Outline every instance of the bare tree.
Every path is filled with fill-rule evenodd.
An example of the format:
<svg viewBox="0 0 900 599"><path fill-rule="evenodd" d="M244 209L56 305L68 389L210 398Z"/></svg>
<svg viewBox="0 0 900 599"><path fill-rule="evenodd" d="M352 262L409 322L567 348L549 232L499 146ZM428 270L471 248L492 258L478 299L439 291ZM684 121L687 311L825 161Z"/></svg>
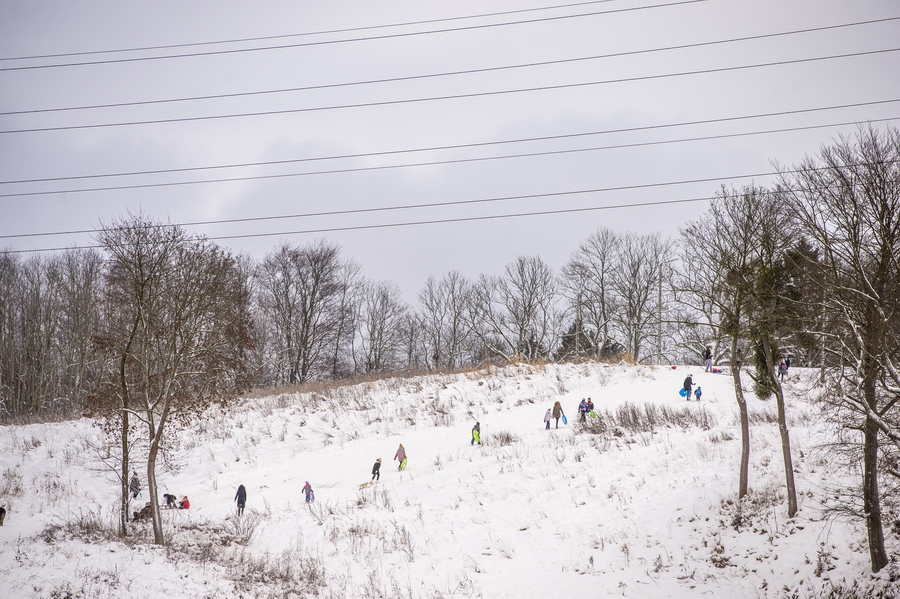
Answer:
<svg viewBox="0 0 900 599"><path fill-rule="evenodd" d="M681 296L697 300L715 315L708 325L717 329L730 343L729 355L731 375L740 417L742 448L740 462L738 498L744 497L749 490L749 467L750 445L749 415L741 378L744 344L749 335L752 294L752 281L756 270L760 228L763 224L763 218L759 211L762 190L750 186L741 191L729 191L723 188L717 195L708 212L682 230L683 251L693 257L684 264L691 264L694 257L700 261L702 274L692 270L681 277Z"/></svg>
<svg viewBox="0 0 900 599"><path fill-rule="evenodd" d="M273 361L279 382L299 383L334 370L334 348L346 316L347 282L337 246L320 240L304 248L283 245L267 256L259 268L258 281L264 311L271 330L271 343L274 354Z"/></svg>
<svg viewBox="0 0 900 599"><path fill-rule="evenodd" d="M461 366L465 360L464 356L469 338L469 329L465 319L465 305L469 283L456 271L446 274L440 281L430 276L424 287L418 294L420 321L425 364L431 369L450 368Z"/></svg>
<svg viewBox="0 0 900 599"><path fill-rule="evenodd" d="M407 322L408 308L402 300L400 291L396 284L384 282L369 282L364 287L359 320L360 324L358 350L358 362L362 371L367 373L380 372L396 367L400 363L403 352Z"/></svg>
<svg viewBox="0 0 900 599"><path fill-rule="evenodd" d="M841 359L831 396L840 409L844 425L860 430L863 471L861 514L866 523L871 566L876 573L888 563L882 520L882 496L879 487L880 456L882 439L900 449L900 351L896 334L900 327L900 174L900 131L894 128L881 132L871 127L859 129L854 140L841 138L832 145L822 148L817 159L808 158L794 169L782 171L781 183L787 206L792 209L804 232L812 239L820 253L820 262L812 272L823 291L824 308L834 316L828 320L840 328L821 332L830 337L840 352Z"/></svg>
<svg viewBox="0 0 900 599"><path fill-rule="evenodd" d="M616 266L616 258L621 241L615 233L608 229L600 228L581 245L562 269L561 290L569 302L570 311L574 313L575 329L574 333L576 344L575 353L580 354L583 350L578 346L578 340L586 336L590 338L594 357L598 360L611 339L610 324L617 307L617 301L612 289L613 272Z"/></svg>
<svg viewBox="0 0 900 599"><path fill-rule="evenodd" d="M130 416L138 419L144 426L148 438L147 476L152 512L155 543L165 543L157 496L156 461L163 444L165 430L170 420L185 419L208 406L210 402L227 397L246 382L244 349L248 346L247 289L234 260L227 252L202 239L189 237L181 228L159 225L137 215L101 230L97 236L108 254L106 298L108 328L102 337L101 348L115 366L114 377L106 382L103 394L119 405L122 423L122 449L123 519L127 519Z"/></svg>
<svg viewBox="0 0 900 599"><path fill-rule="evenodd" d="M520 257L505 267L504 277L489 277L482 275L470 289L467 313L470 328L489 352L511 361L517 356L532 360L546 356L557 340L560 319L556 303L557 294L554 275L551 268L538 257Z"/></svg>
<svg viewBox="0 0 900 599"><path fill-rule="evenodd" d="M612 320L620 334L626 349L638 363L643 357L643 350L649 338L658 333L664 306L658 291L664 283L663 277L667 271L668 257L672 250L672 243L658 234L640 236L629 233L622 238L616 254L616 261L611 280L611 286L617 298L618 308L612 316ZM658 345L663 346L660 339Z"/></svg>

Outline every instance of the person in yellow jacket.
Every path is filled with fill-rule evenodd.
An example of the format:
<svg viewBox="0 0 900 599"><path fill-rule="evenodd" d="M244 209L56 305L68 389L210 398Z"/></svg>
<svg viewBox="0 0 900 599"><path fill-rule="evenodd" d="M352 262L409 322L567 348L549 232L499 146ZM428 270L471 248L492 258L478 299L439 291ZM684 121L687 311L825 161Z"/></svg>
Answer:
<svg viewBox="0 0 900 599"><path fill-rule="evenodd" d="M477 421L472 430L472 438L471 443L473 446L476 442L481 446L480 429L480 423Z"/></svg>

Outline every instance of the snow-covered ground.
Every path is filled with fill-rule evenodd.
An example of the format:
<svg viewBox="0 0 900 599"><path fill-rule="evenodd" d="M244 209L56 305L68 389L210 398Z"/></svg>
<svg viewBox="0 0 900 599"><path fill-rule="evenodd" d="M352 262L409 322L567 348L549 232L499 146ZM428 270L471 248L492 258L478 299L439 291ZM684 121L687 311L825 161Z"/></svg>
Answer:
<svg viewBox="0 0 900 599"><path fill-rule="evenodd" d="M118 484L104 453L104 435L89 421L0 428L0 501L9 512L0 534L0 597L104 598L259 597L511 598L686 597L824 597L832 584L888 587L897 565L871 576L862 522L824 519L822 507L833 486L859 474L843 473L819 447L828 440L827 426L806 398L805 373L794 372L786 387L800 514L788 520L781 449L772 401L760 402L748 392L752 415L751 494L741 506L736 504L740 440L731 378L701 368L586 364L506 367L465 374L387 380L239 401L226 412L214 411L168 437L172 451L159 466L160 491L191 497L192 509L163 511L169 546L153 546L149 523L133 523L134 538L126 543L115 538ZM617 416L616 426L602 434L584 433L577 421L577 403L591 396L604 423ZM558 399L569 417L568 425L545 431L542 416ZM688 371L703 390L702 402L686 402L677 392ZM630 416L680 422L640 431L624 419ZM247 513L237 519L233 495L241 483L248 491ZM400 442L408 449L409 467L401 473L392 459ZM362 489L377 457L383 458L381 481ZM479 420L485 445L470 445L470 429ZM307 506L301 490L306 480L315 488L316 502ZM887 539L896 558L899 540ZM135 510L146 501L146 484Z"/></svg>

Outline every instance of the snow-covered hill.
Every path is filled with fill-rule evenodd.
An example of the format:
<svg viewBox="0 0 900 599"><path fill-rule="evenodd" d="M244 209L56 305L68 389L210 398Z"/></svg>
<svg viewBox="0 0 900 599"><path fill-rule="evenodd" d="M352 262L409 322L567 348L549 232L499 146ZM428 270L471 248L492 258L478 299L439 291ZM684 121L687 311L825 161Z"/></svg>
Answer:
<svg viewBox="0 0 900 599"><path fill-rule="evenodd" d="M790 422L800 510L797 518L787 519L780 444L772 403L760 403L749 393L752 414L751 495L740 505L735 503L740 442L731 377L703 372L701 368L586 364L508 367L464 374L395 379L243 400L226 412L211 412L189 429L169 434L171 450L158 470L161 491L191 497L192 509L163 512L170 546L152 546L149 524L134 523L135 538L125 543L115 539L117 482L106 458L104 436L88 420L0 429L0 500L9 512L0 534L0 596L9 598L204 597L466 598L726 597L824 597L833 583L887 589L894 565L872 580L862 523L823 519L822 502L842 474L819 448L829 437L816 408L805 400L807 385L800 370L788 381ZM577 403L591 396L600 415L586 432L577 421ZM702 402L686 402L677 392L688 371L703 390ZM546 431L541 417L558 400L570 423ZM248 488L247 512L237 519L233 499L239 483ZM400 442L408 449L409 467L401 473L392 459ZM383 458L381 481L361 489L377 457ZM307 480L315 489L316 503L306 505L301 489ZM484 445L470 445L470 431L480 420Z"/></svg>

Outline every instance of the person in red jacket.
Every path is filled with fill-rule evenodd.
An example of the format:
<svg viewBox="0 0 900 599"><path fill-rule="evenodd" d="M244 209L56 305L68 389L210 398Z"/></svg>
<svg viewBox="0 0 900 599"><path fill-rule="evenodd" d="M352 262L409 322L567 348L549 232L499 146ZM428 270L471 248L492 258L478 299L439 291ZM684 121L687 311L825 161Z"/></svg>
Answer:
<svg viewBox="0 0 900 599"><path fill-rule="evenodd" d="M188 498L189 497L185 495L182 500L178 503L179 509L189 509L190 507L190 503Z"/></svg>

